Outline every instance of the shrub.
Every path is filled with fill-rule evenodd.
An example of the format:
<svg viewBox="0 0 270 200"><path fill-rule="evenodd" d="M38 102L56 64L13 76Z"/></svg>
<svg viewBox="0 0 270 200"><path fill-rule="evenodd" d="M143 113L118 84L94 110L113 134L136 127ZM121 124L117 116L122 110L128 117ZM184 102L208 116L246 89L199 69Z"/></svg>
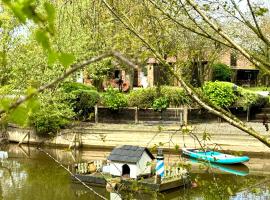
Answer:
<svg viewBox="0 0 270 200"><path fill-rule="evenodd" d="M157 97L156 88L148 88L144 89L140 89L131 91L129 95L128 96L129 106L141 108L151 108L154 102L154 101Z"/></svg>
<svg viewBox="0 0 270 200"><path fill-rule="evenodd" d="M81 119L85 120L88 119L90 114L93 110L94 106L99 102L100 98L99 93L97 92L95 87L86 85L81 83L73 82L64 82L61 87L63 90L67 95L66 102L70 104L76 114L77 119Z"/></svg>
<svg viewBox="0 0 270 200"><path fill-rule="evenodd" d="M192 101L182 88L176 87L166 86L162 86L161 89L161 96L163 96L167 98L170 105L173 106L178 107L182 105L189 104L192 102Z"/></svg>
<svg viewBox="0 0 270 200"><path fill-rule="evenodd" d="M239 98L238 97L237 102L234 104L237 106L243 107L245 109L252 106L260 106L266 103L267 103L267 98L260 95L252 91L245 89L241 87L238 87L237 92L238 90Z"/></svg>
<svg viewBox="0 0 270 200"><path fill-rule="evenodd" d="M222 81L229 81L231 80L232 72L231 68L228 65L220 63L218 63L213 65L213 81L217 81L215 80Z"/></svg>
<svg viewBox="0 0 270 200"><path fill-rule="evenodd" d="M156 111L162 112L162 111L167 109L169 105L169 101L168 101L167 97L160 97L156 99L155 99L153 103L152 108Z"/></svg>
<svg viewBox="0 0 270 200"><path fill-rule="evenodd" d="M63 90L67 93L78 90L95 90L97 89L93 86L86 85L81 83L75 82L64 82L61 87L62 87Z"/></svg>
<svg viewBox="0 0 270 200"><path fill-rule="evenodd" d="M74 90L76 91L72 91L70 97L69 96L69 101L71 104L74 111L79 119L82 118L85 120L89 118L90 113L92 112L95 105L99 102L100 98L100 96L98 92L94 90Z"/></svg>
<svg viewBox="0 0 270 200"><path fill-rule="evenodd" d="M37 111L32 113L29 118L30 120L30 125L33 126L36 131L37 134L40 135L44 136L48 135L52 135L56 133L62 128L69 124L71 120L74 115L74 113L69 105L64 101L65 97L65 94L60 93L54 94L47 92L46 94L41 95L40 100L40 109Z"/></svg>
<svg viewBox="0 0 270 200"><path fill-rule="evenodd" d="M115 89L111 88L112 87L108 88L106 92L102 94L102 98L101 100L102 104L112 110L117 110L128 105L127 96L125 94L121 93L117 90L114 90Z"/></svg>
<svg viewBox="0 0 270 200"><path fill-rule="evenodd" d="M162 86L160 89L160 95L158 96L157 88L154 87L150 88L134 90L130 93L128 97L129 101L129 106L135 106L139 108L153 108L154 104L156 104L161 101L161 97L165 97L167 100L168 104L167 108L170 105L176 107L182 105L191 103L191 99L187 96L182 88L169 86ZM165 102L164 98L162 101Z"/></svg>
<svg viewBox="0 0 270 200"><path fill-rule="evenodd" d="M203 90L204 95L208 97L212 103L222 107L234 106L238 107L242 107L246 109L251 106L258 106L262 105L266 103L266 98L259 95L254 92L235 85L232 83L215 81L217 82L208 82L204 85Z"/></svg>
<svg viewBox="0 0 270 200"><path fill-rule="evenodd" d="M214 104L221 107L227 107L232 106L235 101L237 100L237 96L233 88L234 84L227 82L222 82L217 81L213 82L206 82L203 87L203 92L206 97Z"/></svg>

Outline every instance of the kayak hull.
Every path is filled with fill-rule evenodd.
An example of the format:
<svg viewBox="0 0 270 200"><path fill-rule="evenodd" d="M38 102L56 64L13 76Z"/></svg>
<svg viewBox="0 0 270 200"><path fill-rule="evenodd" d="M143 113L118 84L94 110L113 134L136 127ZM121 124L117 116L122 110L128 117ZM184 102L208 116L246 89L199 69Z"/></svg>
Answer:
<svg viewBox="0 0 270 200"><path fill-rule="evenodd" d="M247 156L235 156L214 151L204 151L196 149L188 148L183 148L182 150L183 154L196 159L205 161L210 162L222 164L234 164L241 163L249 161L249 157Z"/></svg>

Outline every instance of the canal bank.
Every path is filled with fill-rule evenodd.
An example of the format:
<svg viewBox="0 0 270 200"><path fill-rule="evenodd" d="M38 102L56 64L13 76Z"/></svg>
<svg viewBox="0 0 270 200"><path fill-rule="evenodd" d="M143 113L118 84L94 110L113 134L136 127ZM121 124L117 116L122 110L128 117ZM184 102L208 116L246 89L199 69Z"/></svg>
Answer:
<svg viewBox="0 0 270 200"><path fill-rule="evenodd" d="M45 138L37 136L32 129L24 129L14 126L9 126L7 130L8 139L10 142L21 143L27 143L36 145L41 144L52 146L68 148L72 148L79 145L85 148L96 148L111 149L119 145L136 145L145 146L150 148L161 144L166 151L175 151L175 147L200 147L200 143L206 145L211 148L215 147L225 151L234 151L253 154L270 154L270 149L259 141L240 130L224 122L222 123L211 122L209 123L203 123L195 124L189 127L192 129L192 134L183 134L180 130L179 124L129 124L79 123L75 124L70 128L61 130L54 138ZM260 123L247 123L252 127L264 135L270 138L270 133L266 131L264 126ZM199 144L197 138L201 141Z"/></svg>

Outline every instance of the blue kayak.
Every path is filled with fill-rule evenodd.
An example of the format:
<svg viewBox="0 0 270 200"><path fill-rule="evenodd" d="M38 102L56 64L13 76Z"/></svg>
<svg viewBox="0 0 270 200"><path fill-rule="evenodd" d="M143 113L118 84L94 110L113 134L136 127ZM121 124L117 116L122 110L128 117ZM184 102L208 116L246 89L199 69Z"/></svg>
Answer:
<svg viewBox="0 0 270 200"><path fill-rule="evenodd" d="M192 158L193 158L210 162L222 164L234 164L241 163L249 161L249 157L247 156L236 156L222 153L214 151L205 151L197 149L189 148L182 148L182 150L183 154L184 154Z"/></svg>

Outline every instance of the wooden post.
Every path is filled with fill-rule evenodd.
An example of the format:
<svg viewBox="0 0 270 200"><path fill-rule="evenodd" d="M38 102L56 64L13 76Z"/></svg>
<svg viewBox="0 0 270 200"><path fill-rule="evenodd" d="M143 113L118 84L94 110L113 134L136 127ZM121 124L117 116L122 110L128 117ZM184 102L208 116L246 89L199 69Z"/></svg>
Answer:
<svg viewBox="0 0 270 200"><path fill-rule="evenodd" d="M95 123L98 123L98 105L96 103L95 108L95 112L94 110L95 114Z"/></svg>
<svg viewBox="0 0 270 200"><path fill-rule="evenodd" d="M28 135L28 144L29 142L29 138L30 132L27 132L18 144L19 147L23 142L24 140Z"/></svg>
<svg viewBox="0 0 270 200"><path fill-rule="evenodd" d="M184 117L183 115L184 121L184 125L187 125L188 121L188 108L185 104L184 107L184 112L183 113Z"/></svg>
<svg viewBox="0 0 270 200"><path fill-rule="evenodd" d="M138 122L138 107L135 107L135 124L139 123Z"/></svg>
<svg viewBox="0 0 270 200"><path fill-rule="evenodd" d="M246 119L248 123L249 121L250 111L250 107L248 105L247 110L247 118Z"/></svg>
<svg viewBox="0 0 270 200"><path fill-rule="evenodd" d="M74 148L75 150L76 146L76 135L78 134L74 133L72 140L71 140L69 145L69 149Z"/></svg>
<svg viewBox="0 0 270 200"><path fill-rule="evenodd" d="M161 176L160 175L156 175L155 178L155 183L157 184L161 184Z"/></svg>
<svg viewBox="0 0 270 200"><path fill-rule="evenodd" d="M28 134L28 139L27 143L29 146L30 140L30 131Z"/></svg>
<svg viewBox="0 0 270 200"><path fill-rule="evenodd" d="M179 111L179 116L180 126L183 126L184 125L183 120L183 107L181 107L180 111L179 109L180 113Z"/></svg>

